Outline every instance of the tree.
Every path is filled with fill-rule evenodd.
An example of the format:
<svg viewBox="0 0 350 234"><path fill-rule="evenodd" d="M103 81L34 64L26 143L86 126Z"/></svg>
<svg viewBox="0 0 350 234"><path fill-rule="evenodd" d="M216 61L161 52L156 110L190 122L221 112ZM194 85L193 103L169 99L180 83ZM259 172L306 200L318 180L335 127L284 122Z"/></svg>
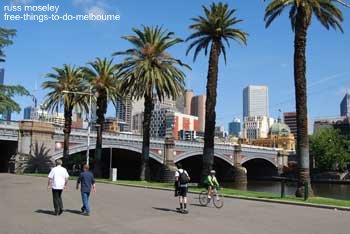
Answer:
<svg viewBox="0 0 350 234"><path fill-rule="evenodd" d="M118 52L113 55L126 55L125 61L119 64L120 70L121 88L125 95L129 95L134 99L138 100L144 98L143 142L142 149L142 154L140 180L150 180L149 162L150 128L151 116L153 108L153 97L158 98L161 102L166 97L175 99L184 89L184 83L185 75L180 68L184 67L190 69L190 67L167 53L168 49L183 41L175 37L173 32L169 32L158 26L152 27L143 25L142 29L132 29L136 35L122 37L131 43L134 47L123 52Z"/></svg>
<svg viewBox="0 0 350 234"><path fill-rule="evenodd" d="M38 142L35 142L32 154L29 155L28 166L26 170L27 171L31 173L48 173L50 169L53 165L53 163L49 154L50 153L50 149L46 148L46 147L43 143L39 146Z"/></svg>
<svg viewBox="0 0 350 234"><path fill-rule="evenodd" d="M74 66L64 64L62 68L53 67L54 73L49 73L45 76L50 80L44 82L42 85L42 89L49 89L49 92L46 96L44 103L44 108L50 111L57 111L59 107L64 106L64 116L65 120L63 132L64 132L64 142L63 157L66 158L69 156L69 138L71 131L73 109L78 108L81 110L88 110L88 96L75 93L76 92L88 92L88 87L86 83L83 78L83 73L81 68L77 68Z"/></svg>
<svg viewBox="0 0 350 234"><path fill-rule="evenodd" d="M16 96L29 96L30 94L24 87L20 85L14 86L10 86L0 85L0 113L6 113L17 112L17 113L21 111L20 105L13 99Z"/></svg>
<svg viewBox="0 0 350 234"><path fill-rule="evenodd" d="M310 183L309 156L308 122L306 72L306 45L308 29L311 23L312 16L315 15L322 25L328 29L330 28L339 29L343 32L341 25L343 18L342 12L336 7L334 3L340 3L343 5L348 6L341 0L274 0L266 7L265 16L266 27L269 27L276 17L280 15L286 8L290 7L289 16L291 21L292 29L295 35L294 42L294 73L295 93L297 120L297 147L296 149L299 161L299 176L296 196L300 197L304 196L304 184L309 183L309 194L313 195L312 189Z"/></svg>
<svg viewBox="0 0 350 234"><path fill-rule="evenodd" d="M96 113L97 117L97 134L95 156L94 173L95 171L96 176L101 177L102 173L101 168L101 163L100 163L102 151L102 141L103 127L105 120L105 115L107 111L107 106L109 101L116 99L119 93L116 74L118 67L114 64L112 58L111 60L96 58L96 60L87 64L91 66L84 68L84 76L90 84L92 91L96 93L97 97L96 105L97 107Z"/></svg>
<svg viewBox="0 0 350 234"><path fill-rule="evenodd" d="M350 154L347 150L347 142L345 138L341 135L339 130L332 127L328 128L322 128L316 133L310 137L310 150L315 159L316 165L317 168L322 171L329 171L336 170L341 171L345 169L347 163L350 159Z"/></svg>
<svg viewBox="0 0 350 234"><path fill-rule="evenodd" d="M5 62L5 54L3 50L5 47L13 44L13 41L10 39L16 35L16 30L12 29L7 29L0 27L0 62Z"/></svg>
<svg viewBox="0 0 350 234"><path fill-rule="evenodd" d="M223 56L226 64L226 46L230 48L230 41L233 40L241 45L246 45L247 41L246 38L248 34L234 27L239 23L243 21L238 19L234 16L236 9L230 9L228 4L221 3L212 3L209 8L202 6L204 12L204 16L198 16L197 18L193 18L194 24L190 25L190 29L194 32L187 39L187 41L193 40L189 46L186 53L187 54L194 48L194 62L199 54L203 49L206 56L210 46L209 64L208 68L206 92L207 97L206 102L205 125L204 147L203 154L202 180L212 168L214 160L214 137L216 121L216 114L215 110L216 106L219 60L221 53Z"/></svg>

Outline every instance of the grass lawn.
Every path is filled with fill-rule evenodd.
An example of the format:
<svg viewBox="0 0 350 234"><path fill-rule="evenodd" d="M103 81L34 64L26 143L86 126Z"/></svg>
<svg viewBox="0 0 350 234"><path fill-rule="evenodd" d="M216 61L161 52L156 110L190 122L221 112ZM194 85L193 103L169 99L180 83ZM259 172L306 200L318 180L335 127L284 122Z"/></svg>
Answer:
<svg viewBox="0 0 350 234"><path fill-rule="evenodd" d="M312 197L305 201L301 198L298 198L294 196L287 196L284 198L282 198L277 194L261 192L249 191L239 190L227 188L223 188L220 192L225 196L239 197L248 198L256 198L272 200L293 202L314 204L323 205L335 206L346 207L350 207L350 200L340 200L328 198L320 197ZM97 182L113 184L122 185L128 185L144 187L153 188L159 188L164 189L173 190L174 187L173 183L164 183L156 182L138 181L120 180L113 182L108 179L96 179ZM189 190L191 192L200 192L204 189L196 187L190 187ZM26 175L43 177L47 177L47 174L26 174ZM76 180L76 177L70 177L71 180Z"/></svg>

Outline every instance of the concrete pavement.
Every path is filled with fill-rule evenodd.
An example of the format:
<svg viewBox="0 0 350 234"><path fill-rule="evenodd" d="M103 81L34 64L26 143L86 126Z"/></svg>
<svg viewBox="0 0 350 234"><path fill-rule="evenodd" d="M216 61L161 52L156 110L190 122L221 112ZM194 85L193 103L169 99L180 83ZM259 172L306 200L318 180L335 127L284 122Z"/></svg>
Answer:
<svg viewBox="0 0 350 234"><path fill-rule="evenodd" d="M88 234L92 233L151 234L175 234L189 233L194 234L198 233L203 234L209 233L260 234L342 234L349 233L350 212L321 209L315 208L232 199L226 199L223 209L200 207L196 195L189 194L190 205L189 207L190 213L186 215L175 213L175 207L179 206L172 192L135 188L105 184L97 184L97 194L91 198L92 213L90 217L81 216L79 212L81 205L80 194L74 188L75 182L70 180L68 191L63 194L64 204L66 211L62 216L57 217L52 215L52 201L51 192L47 191L46 186L47 180L44 178L4 174L0 174L0 234L46 234L61 233Z"/></svg>

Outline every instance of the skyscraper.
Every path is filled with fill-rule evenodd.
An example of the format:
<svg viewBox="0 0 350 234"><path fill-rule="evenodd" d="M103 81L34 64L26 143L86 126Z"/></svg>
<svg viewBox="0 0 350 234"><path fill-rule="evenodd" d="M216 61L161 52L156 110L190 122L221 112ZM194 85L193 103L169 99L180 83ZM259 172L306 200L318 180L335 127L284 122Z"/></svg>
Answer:
<svg viewBox="0 0 350 234"><path fill-rule="evenodd" d="M229 123L229 135L238 137L240 136L241 128L241 122L239 118L234 118L232 122Z"/></svg>
<svg viewBox="0 0 350 234"><path fill-rule="evenodd" d="M290 128L291 132L294 136L295 140L297 137L297 127L296 112L285 112L284 115L284 123Z"/></svg>
<svg viewBox="0 0 350 234"><path fill-rule="evenodd" d="M200 132L204 132L205 130L205 112L206 96L204 95L198 95L200 96L196 96L192 97L191 106L190 111L191 109L191 113L190 114L198 117L198 131Z"/></svg>
<svg viewBox="0 0 350 234"><path fill-rule="evenodd" d="M340 111L341 116L350 116L350 96L349 92L347 92L344 97L340 105Z"/></svg>
<svg viewBox="0 0 350 234"><path fill-rule="evenodd" d="M264 116L268 117L269 115L269 102L268 87L266 86L260 86L250 85L243 89L243 118L247 117L258 116Z"/></svg>
<svg viewBox="0 0 350 234"><path fill-rule="evenodd" d="M0 68L0 85L3 85L4 83L4 75L5 71L4 68Z"/></svg>
<svg viewBox="0 0 350 234"><path fill-rule="evenodd" d="M123 126L122 131L127 131L127 132L131 131L132 115L132 101L130 97L126 97L124 98L118 97L116 103L116 116L117 120L121 123L123 123Z"/></svg>
<svg viewBox="0 0 350 234"><path fill-rule="evenodd" d="M185 114L191 114L191 111L192 99L194 96L193 90L186 90L185 93Z"/></svg>

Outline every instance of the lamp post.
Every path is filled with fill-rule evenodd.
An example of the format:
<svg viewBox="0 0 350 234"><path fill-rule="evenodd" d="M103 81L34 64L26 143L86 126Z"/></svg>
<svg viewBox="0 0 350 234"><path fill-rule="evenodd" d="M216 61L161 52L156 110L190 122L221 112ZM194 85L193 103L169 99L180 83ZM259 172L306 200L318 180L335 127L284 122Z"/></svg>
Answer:
<svg viewBox="0 0 350 234"><path fill-rule="evenodd" d="M64 90L63 93L72 94L84 95L88 95L89 97L89 106L88 123L88 128L87 145L86 160L86 164L89 165L89 159L90 141L91 128L92 110L92 96L94 95L92 92L92 88L90 84L89 92L82 92L68 91Z"/></svg>

